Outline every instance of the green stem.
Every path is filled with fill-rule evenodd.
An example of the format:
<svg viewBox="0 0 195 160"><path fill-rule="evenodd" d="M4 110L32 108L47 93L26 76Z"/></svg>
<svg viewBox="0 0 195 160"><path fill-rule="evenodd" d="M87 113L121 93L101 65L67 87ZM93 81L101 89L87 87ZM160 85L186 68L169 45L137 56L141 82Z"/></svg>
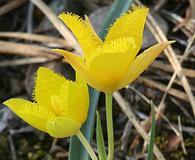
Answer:
<svg viewBox="0 0 195 160"><path fill-rule="evenodd" d="M107 125L108 141L108 156L107 160L113 160L114 156L114 142L113 127L112 109L112 93L105 93L106 99L106 113Z"/></svg>
<svg viewBox="0 0 195 160"><path fill-rule="evenodd" d="M89 154L92 160L98 160L98 159L92 148L85 137L80 130L79 130L76 135L83 145Z"/></svg>

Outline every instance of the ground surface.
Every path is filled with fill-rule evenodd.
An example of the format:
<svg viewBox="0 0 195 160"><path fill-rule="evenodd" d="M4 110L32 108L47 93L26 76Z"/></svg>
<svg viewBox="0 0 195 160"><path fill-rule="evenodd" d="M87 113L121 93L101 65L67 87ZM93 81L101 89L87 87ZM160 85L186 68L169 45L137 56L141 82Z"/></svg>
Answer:
<svg viewBox="0 0 195 160"><path fill-rule="evenodd" d="M132 111L140 122L138 125L148 130L150 125L147 120L150 113L150 108L148 101L152 99L155 105L164 104L160 111L164 116L158 118L156 129L156 137L155 141L158 147L167 160L176 160L180 159L195 160L195 123L192 109L193 103L193 96L189 101L190 93L195 94L195 45L194 41L195 23L195 5L193 0L174 0L170 1L166 0L150 0L141 2L149 7L153 17L158 25L152 25L154 22L150 19L148 20L149 26L145 30L142 50L161 40L164 35L169 39L175 39L177 42L172 46L174 50L168 50L155 61L149 69L128 88L122 90L116 95L113 108L114 118L116 159L127 159L131 158L140 159L145 159L145 149L144 142L139 131L134 128L134 124L127 117L127 112L124 113L121 109L123 104L117 103L126 101ZM57 30L44 15L42 11L37 8L28 1L24 0L0 0L0 103L12 97L19 97L31 100L31 95L34 83L34 74L39 66L46 66L69 77L73 77L73 71L68 64L63 64L60 58L51 57L50 48L58 46L69 50L73 50L73 46L64 45L60 35ZM11 112L4 106L0 104L0 160L56 160L67 159L69 139L63 139L57 140L52 138L48 135L38 131L30 127ZM87 14L97 29L105 16L109 5L113 2L110 0L82 0L78 1L74 0L51 0L45 1L57 16L61 11L69 11L82 15ZM172 76L175 71L185 78L187 78L187 83L176 77L171 89L165 91ZM101 94L98 108L101 116L101 120L105 123L105 115L104 96ZM42 38L29 35L25 38L22 34L15 35L16 32L30 33L49 36L59 38L54 40L48 37ZM182 73L179 68L174 66L175 63L181 64L183 70ZM180 61L185 52L187 55L182 63ZM162 98L165 93L169 93L163 101ZM159 35L159 30L165 33ZM103 130L106 130L105 125L103 125ZM150 29L156 30L152 33ZM166 55L171 55L168 59ZM99 20L94 21L95 17ZM94 147L96 148L95 142Z"/></svg>

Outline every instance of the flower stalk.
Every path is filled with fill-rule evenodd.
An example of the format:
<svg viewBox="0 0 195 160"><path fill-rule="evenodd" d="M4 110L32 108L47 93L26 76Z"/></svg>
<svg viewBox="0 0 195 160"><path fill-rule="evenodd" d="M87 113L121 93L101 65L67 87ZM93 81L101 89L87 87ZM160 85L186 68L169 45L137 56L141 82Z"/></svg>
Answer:
<svg viewBox="0 0 195 160"><path fill-rule="evenodd" d="M92 160L98 160L98 159L92 148L85 137L80 130L79 130L76 135L83 145L89 154Z"/></svg>
<svg viewBox="0 0 195 160"><path fill-rule="evenodd" d="M113 160L114 154L114 141L113 126L112 108L112 93L105 93L106 101L106 114L107 126L108 142L108 156L107 160Z"/></svg>

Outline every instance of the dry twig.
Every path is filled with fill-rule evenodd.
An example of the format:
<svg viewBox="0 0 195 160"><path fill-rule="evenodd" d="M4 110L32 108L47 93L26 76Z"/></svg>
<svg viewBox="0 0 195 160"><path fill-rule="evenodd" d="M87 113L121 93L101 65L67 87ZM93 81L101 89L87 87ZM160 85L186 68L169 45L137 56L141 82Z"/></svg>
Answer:
<svg viewBox="0 0 195 160"><path fill-rule="evenodd" d="M180 134L181 140L181 144L184 154L187 154L187 151L186 150L184 141L182 131L181 119L179 115L178 118L178 123Z"/></svg>
<svg viewBox="0 0 195 160"><path fill-rule="evenodd" d="M140 97L147 103L150 105L151 101L145 96L140 92L132 86L128 86L125 88L132 90L134 92ZM169 120L165 115L161 113L161 115L160 115L168 124L173 131L177 136L180 134L178 130ZM154 104L155 109L156 113L158 111L158 107ZM150 126L149 127L150 129Z"/></svg>
<svg viewBox="0 0 195 160"><path fill-rule="evenodd" d="M149 137L146 132L141 126L136 118L136 117L132 111L131 112L131 108L126 100L121 96L119 92L116 92L113 94L114 98L119 105L120 107L124 113L129 119L136 129L137 131L148 144L149 141ZM165 160L165 158L156 145L154 145L154 149L153 153L154 153L158 160Z"/></svg>
<svg viewBox="0 0 195 160"><path fill-rule="evenodd" d="M0 16L1 16L9 12L18 7L19 7L27 1L25 0L13 0L9 2L3 6L0 7Z"/></svg>
<svg viewBox="0 0 195 160"><path fill-rule="evenodd" d="M0 68L3 67L12 66L27 65L31 64L44 63L53 61L58 59L61 57L57 58L58 57L54 58L40 57L33 57L31 58L26 58L11 60L6 61L2 61L0 64Z"/></svg>
<svg viewBox="0 0 195 160"><path fill-rule="evenodd" d="M142 84L145 84L146 86L151 88L155 88L161 91L166 92L166 86L160 83L149 79L144 77L140 77L137 79L137 83L138 82ZM171 88L167 93L173 96L185 101L189 101L189 100L186 94L183 92L176 89Z"/></svg>
<svg viewBox="0 0 195 160"><path fill-rule="evenodd" d="M67 44L65 40L60 38L48 36L36 34L25 33L21 32L0 32L0 37L11 38L24 39L22 40L34 41L44 43L48 43L60 45L68 50L72 50L72 47Z"/></svg>
<svg viewBox="0 0 195 160"><path fill-rule="evenodd" d="M192 93L190 86L186 77L183 72L182 68L180 64L172 47L170 46L164 50L165 54L167 57L169 61L173 67L178 76L182 83L183 87L185 91L186 92L191 104L194 115L195 117L195 99ZM146 23L147 26L153 34L158 42L168 41L166 37L160 27L155 20L151 14L149 12ZM159 112L163 112L165 107L165 105L161 105L164 106L160 108ZM141 6L143 6L144 5L140 3L139 0L135 0L137 1L135 2Z"/></svg>
<svg viewBox="0 0 195 160"><path fill-rule="evenodd" d="M159 110L157 114L157 115L164 110L164 106L163 104L166 97L176 77L177 73L176 71L175 71L170 80L163 96L159 105ZM186 49L182 57L179 61L179 63L182 63L185 59L190 53L189 51L191 46L192 45L195 38L195 32L194 34L190 39L187 47L186 48ZM194 110L193 111L194 113Z"/></svg>
<svg viewBox="0 0 195 160"><path fill-rule="evenodd" d="M174 70L171 65L163 63L163 62L158 61L154 61L151 66L152 67L156 68L163 71L170 73L173 73L174 71ZM194 69L184 68L183 69L184 73L187 77L191 78L195 78L195 70Z"/></svg>
<svg viewBox="0 0 195 160"><path fill-rule="evenodd" d="M81 50L76 40L72 34L67 27L63 24L61 22L52 10L41 0L31 0L31 2L41 10L47 17L59 32L66 40L69 45L73 47L76 51L76 52L81 53Z"/></svg>
<svg viewBox="0 0 195 160"><path fill-rule="evenodd" d="M59 57L57 54L50 52L52 51L48 48L36 45L23 44L19 43L12 42L0 41L0 53L5 54L5 53L10 54L17 54L25 56L42 56L50 58L54 58Z"/></svg>

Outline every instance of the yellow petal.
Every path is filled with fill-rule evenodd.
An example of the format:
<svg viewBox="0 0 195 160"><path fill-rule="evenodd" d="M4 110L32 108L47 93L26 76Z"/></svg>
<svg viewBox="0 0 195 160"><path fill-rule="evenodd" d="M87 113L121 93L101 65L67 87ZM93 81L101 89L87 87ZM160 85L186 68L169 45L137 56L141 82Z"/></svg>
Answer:
<svg viewBox="0 0 195 160"><path fill-rule="evenodd" d="M134 38L138 48L137 47L137 52L140 48L142 43L142 37L145 23L147 14L148 12L148 8L136 8L132 10L134 11L129 11L121 16L122 17L118 18L110 28L106 37L105 40L107 42L123 37L132 37Z"/></svg>
<svg viewBox="0 0 195 160"><path fill-rule="evenodd" d="M35 86L34 95L35 101L37 101L42 107L46 107L52 111L54 111L52 105L52 101L51 97L54 95L58 95L59 92L61 87L67 80L63 77L46 68L42 67L40 67L37 72L36 84Z"/></svg>
<svg viewBox="0 0 195 160"><path fill-rule="evenodd" d="M17 98L13 98L4 102L3 104L9 107L12 111L29 124L34 127L42 131L46 132L46 126L47 122L54 119L55 117L55 115L51 112L45 108L40 106L40 105L33 103L29 101Z"/></svg>
<svg viewBox="0 0 195 160"><path fill-rule="evenodd" d="M87 83L92 82L96 81L95 80L95 79L92 74L88 71L86 66L85 66L83 57L79 56L76 55L70 52L64 50L58 49L53 49L52 51L60 54L64 56L65 58L70 64L74 69Z"/></svg>
<svg viewBox="0 0 195 160"><path fill-rule="evenodd" d="M93 51L89 57L85 58L86 59L86 63L90 63L91 59L92 59L97 56L103 54L117 53L121 52L119 53L126 53L130 56L130 60L133 60L135 57L137 53L136 51L135 53L136 46L137 48L135 41L135 39L131 37L124 37L122 38L116 39L107 43L105 43L101 46L97 48L97 49Z"/></svg>
<svg viewBox="0 0 195 160"><path fill-rule="evenodd" d="M101 40L99 39L91 28L88 21L86 22L79 17L78 15L74 15L69 13L63 13L59 15L59 17L71 30L73 32L79 43L84 52L85 56L89 55L91 52L93 50L98 47L98 46L102 44Z"/></svg>
<svg viewBox="0 0 195 160"><path fill-rule="evenodd" d="M102 44L103 44L102 40L100 39L93 27L88 17L85 15L85 22L87 26L91 31L96 39L99 39L99 43Z"/></svg>
<svg viewBox="0 0 195 160"><path fill-rule="evenodd" d="M93 73L94 76L96 81L97 82L93 83L88 82L91 86L105 92L111 92L115 90L115 88L124 76L124 75L127 71L128 67L133 60L136 54L135 49L136 48L133 39L129 38L121 38L123 39L119 39L109 42L111 43L106 44L102 47L95 50L94 54L93 52L90 58L86 60L90 73ZM97 87L100 86L101 88Z"/></svg>
<svg viewBox="0 0 195 160"><path fill-rule="evenodd" d="M58 49L54 49L53 51L57 53L58 53L62 54L65 58L71 65L78 74L89 84L93 87L100 90L101 88L105 88L107 86L103 86L103 84L97 83L97 81L96 77L94 73L89 72L89 70L86 65L85 65L83 61L84 61L82 57L76 55L67 51L62 50Z"/></svg>
<svg viewBox="0 0 195 160"><path fill-rule="evenodd" d="M85 72L84 70L85 70L83 67L84 62L84 58L80 56L76 55L73 53L60 49L52 49L52 51L61 55L64 56L67 61L72 65L74 69L77 68L81 68L82 71Z"/></svg>
<svg viewBox="0 0 195 160"><path fill-rule="evenodd" d="M66 117L70 119L72 119L80 124L82 124L86 119L88 111L89 103L89 99L87 83L80 78L78 80L78 74L77 77L76 81L67 81L61 88L58 94L59 95L53 95L52 99L52 103L56 114L58 116Z"/></svg>
<svg viewBox="0 0 195 160"><path fill-rule="evenodd" d="M67 116L68 114L68 97L67 92L68 94L68 88L61 87L61 91L57 94L59 95L54 95L51 97L51 101L53 109L54 109L56 117L57 116ZM62 88L64 89L62 93Z"/></svg>
<svg viewBox="0 0 195 160"><path fill-rule="evenodd" d="M163 42L155 45L146 50L138 56L136 58L132 63L129 68L126 75L117 88L118 89L120 89L124 87L132 82L148 67L155 59L166 47L172 43L173 43L173 41L169 41L167 42Z"/></svg>
<svg viewBox="0 0 195 160"><path fill-rule="evenodd" d="M47 132L52 136L58 138L62 138L71 136L76 134L79 130L81 126L80 124L70 119L62 117L56 117L53 121L49 121L47 124Z"/></svg>
<svg viewBox="0 0 195 160"><path fill-rule="evenodd" d="M89 99L88 88L86 82L81 82L81 80L78 84L78 78L75 83L70 84L69 89L69 95L68 102L69 106L68 111L68 117L75 120L77 122L81 124L83 124L85 122L88 112L89 103Z"/></svg>
<svg viewBox="0 0 195 160"><path fill-rule="evenodd" d="M81 75L76 72L76 80L75 78L76 83L81 85L86 84L86 83L84 79L80 76ZM86 86L87 86L88 85L86 85Z"/></svg>
<svg viewBox="0 0 195 160"><path fill-rule="evenodd" d="M84 61L83 57L79 56L67 51L59 49L53 49L52 51L57 53L63 55L65 58L71 65L79 74L84 76L87 75L88 75L88 73L84 65Z"/></svg>

